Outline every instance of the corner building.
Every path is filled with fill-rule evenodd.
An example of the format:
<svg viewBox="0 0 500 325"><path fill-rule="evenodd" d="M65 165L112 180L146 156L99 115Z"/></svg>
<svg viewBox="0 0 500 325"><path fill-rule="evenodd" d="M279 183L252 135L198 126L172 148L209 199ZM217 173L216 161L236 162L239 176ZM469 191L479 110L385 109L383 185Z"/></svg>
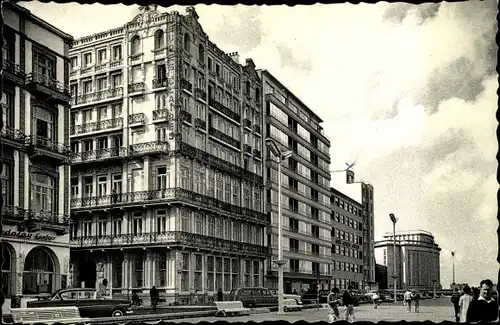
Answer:
<svg viewBox="0 0 500 325"><path fill-rule="evenodd" d="M331 213L332 230L331 234L333 246L331 251L333 264L332 267L332 286L344 291L350 283L356 289L363 289L365 281L363 259L364 252L363 237L363 213L362 204L358 202L334 188L331 188L331 203L332 215Z"/></svg>
<svg viewBox="0 0 500 325"><path fill-rule="evenodd" d="M273 139L283 150L291 150L294 154L282 163L282 175L278 175L277 159L272 155L269 149L265 150L266 172L266 211L272 226L268 228L267 241L272 250L272 256L267 259L266 288L277 289L277 280L278 266L273 262L278 257L278 177L281 177L282 195L283 235L283 257L288 262L284 267L284 293L291 293L295 290L299 293L318 289L328 289L331 277L331 232L332 226L330 220L330 174L329 169L330 159L329 152L330 142L320 125L322 119L303 103L275 77L269 72L264 70L260 72L264 92L266 137Z"/></svg>
<svg viewBox="0 0 500 325"><path fill-rule="evenodd" d="M3 31L4 43L3 47L2 98L3 120L2 139L3 155L2 159L3 169L0 176L3 196L2 219L3 230L1 235L3 292L6 301L3 308L9 310L11 296L22 296L21 305L25 307L25 301L40 295L47 294L66 286L69 267L69 106L70 99L69 84L69 46L73 38L37 17L21 6L5 1L2 6L4 21Z"/></svg>
<svg viewBox="0 0 500 325"><path fill-rule="evenodd" d="M140 14L124 26L75 40L70 53L72 65L71 88L73 99L71 114L71 145L72 151L71 204L74 226L71 230L73 285L91 287L107 278L112 296L128 296L134 290L148 300L150 288L154 285L168 302L176 301L183 303L206 300L220 288L226 293L239 286L258 286L263 284L264 264L268 251L264 244L264 230L268 222L263 212L262 109L261 83L252 60L247 59L245 65L240 65L237 53L226 54L210 41L200 25L194 8L188 7L184 16L177 12L159 13L154 6L146 6Z"/></svg>

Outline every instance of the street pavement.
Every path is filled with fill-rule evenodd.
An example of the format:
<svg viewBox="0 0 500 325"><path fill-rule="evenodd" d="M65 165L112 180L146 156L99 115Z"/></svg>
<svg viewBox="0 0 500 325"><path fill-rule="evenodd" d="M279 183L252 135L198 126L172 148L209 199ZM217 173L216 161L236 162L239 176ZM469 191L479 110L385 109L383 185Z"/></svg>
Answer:
<svg viewBox="0 0 500 325"><path fill-rule="evenodd" d="M400 303L395 304L383 304L376 309L371 305L361 305L355 308L355 321L369 321L373 322L384 321L425 321L427 320L435 322L448 321L454 321L453 316L453 308L451 304L447 306L420 306L420 313L413 312L408 314L405 307ZM169 322L180 323L186 322L193 323L205 321L210 322L220 321L237 322L255 321L256 322L283 320L293 322L301 320L311 322L328 320L328 309L304 309L303 311L293 312L288 312L283 315L279 315L275 312L223 318L219 317L209 317L182 319L169 320ZM343 316L344 307L340 307L340 315Z"/></svg>

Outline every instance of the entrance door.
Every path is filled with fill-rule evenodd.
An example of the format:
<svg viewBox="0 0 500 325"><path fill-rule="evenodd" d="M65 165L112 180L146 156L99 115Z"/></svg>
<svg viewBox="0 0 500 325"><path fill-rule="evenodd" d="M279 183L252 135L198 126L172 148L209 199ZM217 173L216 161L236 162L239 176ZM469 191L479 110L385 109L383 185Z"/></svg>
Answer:
<svg viewBox="0 0 500 325"><path fill-rule="evenodd" d="M95 288L97 279L96 270L97 269L95 261L92 259L88 259L82 258L79 262L79 279L82 284L84 281L84 287L87 288Z"/></svg>

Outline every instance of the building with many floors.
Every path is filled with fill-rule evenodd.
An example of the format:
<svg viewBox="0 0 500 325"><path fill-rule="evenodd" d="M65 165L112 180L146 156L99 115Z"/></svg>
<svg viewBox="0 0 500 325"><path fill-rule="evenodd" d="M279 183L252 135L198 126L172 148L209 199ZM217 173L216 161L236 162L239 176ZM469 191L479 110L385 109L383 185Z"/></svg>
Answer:
<svg viewBox="0 0 500 325"><path fill-rule="evenodd" d="M333 228L331 234L333 245L331 251L333 263L332 266L332 286L344 291L350 283L356 289L364 288L363 256L364 250L363 239L363 211L362 204L358 202L334 188L331 188L331 220Z"/></svg>
<svg viewBox="0 0 500 325"><path fill-rule="evenodd" d="M290 91L274 76L268 71L264 70L259 72L262 80L265 111L265 130L266 138L271 138L281 149L293 151L293 155L282 163L282 175L278 175L278 168L276 158L272 156L269 149L265 150L266 211L271 224L267 233L267 243L272 249L272 255L267 260L266 288L277 289L277 266L273 261L277 259L278 251L278 177L281 177L282 195L283 235L283 255L287 263L284 267L284 291L288 293L305 291L312 289L329 287L331 275L331 233L332 225L330 219L330 174L329 169L330 159L329 152L330 142L320 125L322 120Z"/></svg>
<svg viewBox="0 0 500 325"><path fill-rule="evenodd" d="M215 293L219 288L228 293L233 287L262 285L264 281L264 266L268 253L264 231L269 222L264 212L263 147L263 122L261 82L252 59L241 65L237 53L226 54L210 41L200 25L195 8L187 7L186 14L157 12L156 6L145 6L133 20L119 27L75 40L70 50L71 66L70 78L72 98L70 138L71 142L71 215L73 222L71 232L73 285L93 287L107 278L112 296L127 295L133 290L146 295L153 284L168 301Z"/></svg>
<svg viewBox="0 0 500 325"><path fill-rule="evenodd" d="M396 268L394 273L394 255L393 250L394 236L391 234L384 235L384 239L375 243L375 252L377 260L377 264L383 265L387 267L387 288L393 288L393 275L397 276L397 289L406 289L431 290L435 287L437 289L441 289L440 278L440 254L441 248L435 242L433 235L426 231L418 230L416 231L408 231L396 232Z"/></svg>
<svg viewBox="0 0 500 325"><path fill-rule="evenodd" d="M1 182L3 199L2 264L2 292L7 299L14 295L26 297L47 293L66 286L69 267L69 106L70 99L69 84L69 46L72 41L71 37L12 2L3 2L2 7L4 20L3 33L4 40L3 53L3 86L2 93L3 124L2 135L3 149Z"/></svg>
<svg viewBox="0 0 500 325"><path fill-rule="evenodd" d="M375 249L374 230L374 189L371 184L365 182L361 182L361 200L363 212L363 253L364 251L363 260L363 274L364 290L371 290L373 285L376 285L375 277L376 269L376 261L374 253Z"/></svg>

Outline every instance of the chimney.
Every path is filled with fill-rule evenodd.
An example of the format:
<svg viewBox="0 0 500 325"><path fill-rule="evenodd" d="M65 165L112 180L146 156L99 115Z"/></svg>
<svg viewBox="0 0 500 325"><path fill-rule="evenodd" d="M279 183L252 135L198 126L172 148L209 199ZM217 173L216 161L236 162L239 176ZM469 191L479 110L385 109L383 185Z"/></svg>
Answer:
<svg viewBox="0 0 500 325"><path fill-rule="evenodd" d="M233 60L234 61L238 64L240 64L240 62L238 61L240 61L238 52L231 52L233 53L229 53L229 55Z"/></svg>

